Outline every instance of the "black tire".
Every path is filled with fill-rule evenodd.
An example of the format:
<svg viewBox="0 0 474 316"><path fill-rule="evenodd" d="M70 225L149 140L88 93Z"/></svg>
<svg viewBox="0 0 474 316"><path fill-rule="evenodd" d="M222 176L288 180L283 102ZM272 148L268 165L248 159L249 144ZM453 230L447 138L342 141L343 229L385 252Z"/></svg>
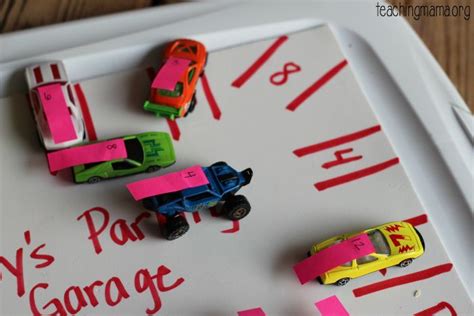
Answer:
<svg viewBox="0 0 474 316"><path fill-rule="evenodd" d="M168 240L174 240L184 235L189 229L189 225L184 217L180 216L181 215L177 215L173 217L168 217L165 225L164 226L163 233L164 237Z"/></svg>
<svg viewBox="0 0 474 316"><path fill-rule="evenodd" d="M185 116L188 115L188 114L193 112L197 103L196 94L194 93L192 98L190 102L190 105L186 114L185 115Z"/></svg>
<svg viewBox="0 0 474 316"><path fill-rule="evenodd" d="M151 166L149 167L145 170L149 173L155 172L161 169L161 167L159 166Z"/></svg>
<svg viewBox="0 0 474 316"><path fill-rule="evenodd" d="M339 279L338 282L337 280L335 284L338 286L343 286L347 284L350 280L350 278L341 278L343 279Z"/></svg>
<svg viewBox="0 0 474 316"><path fill-rule="evenodd" d="M100 182L103 180L101 177L97 176L94 176L90 178L86 181L90 184L92 184Z"/></svg>
<svg viewBox="0 0 474 316"><path fill-rule="evenodd" d="M402 261L399 264L400 267L404 268L409 266L413 261L413 259L406 259Z"/></svg>
<svg viewBox="0 0 474 316"><path fill-rule="evenodd" d="M251 209L251 207L248 201L245 196L239 195L231 196L225 201L223 207L223 211L227 218L231 220L238 220L242 219L248 215Z"/></svg>

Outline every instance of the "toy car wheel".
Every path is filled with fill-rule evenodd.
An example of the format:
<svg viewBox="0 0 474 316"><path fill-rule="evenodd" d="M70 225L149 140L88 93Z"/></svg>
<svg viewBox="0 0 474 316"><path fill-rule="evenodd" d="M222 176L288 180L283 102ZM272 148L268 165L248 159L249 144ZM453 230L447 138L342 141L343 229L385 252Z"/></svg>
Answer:
<svg viewBox="0 0 474 316"><path fill-rule="evenodd" d="M196 100L195 94L193 94L193 96L190 102L188 109L185 114L184 117L187 117L188 114L194 111L197 101Z"/></svg>
<svg viewBox="0 0 474 316"><path fill-rule="evenodd" d="M165 238L168 240L173 240L178 238L184 235L189 229L189 225L184 217L182 217L178 215L177 215L173 217L168 217L167 220L166 224L165 224L163 233Z"/></svg>
<svg viewBox="0 0 474 316"><path fill-rule="evenodd" d="M152 166L148 167L146 171L150 173L153 172L155 172L161 169L159 166Z"/></svg>
<svg viewBox="0 0 474 316"><path fill-rule="evenodd" d="M249 214L251 207L248 201L245 196L240 195L236 195L228 198L225 203L223 207L224 213L230 220L239 220L243 218Z"/></svg>
<svg viewBox="0 0 474 316"><path fill-rule="evenodd" d="M86 181L90 184L92 184L100 182L102 179L103 178L96 176L94 176L90 178Z"/></svg>
<svg viewBox="0 0 474 316"><path fill-rule="evenodd" d="M406 259L402 261L399 264L399 266L404 268L410 265L413 261L413 259Z"/></svg>
<svg viewBox="0 0 474 316"><path fill-rule="evenodd" d="M338 286L343 286L347 284L350 280L350 278L341 278L343 279L339 279L335 284Z"/></svg>
<svg viewBox="0 0 474 316"><path fill-rule="evenodd" d="M194 93L192 97L190 106L188 110L188 114L189 113L193 112L197 103L196 94Z"/></svg>

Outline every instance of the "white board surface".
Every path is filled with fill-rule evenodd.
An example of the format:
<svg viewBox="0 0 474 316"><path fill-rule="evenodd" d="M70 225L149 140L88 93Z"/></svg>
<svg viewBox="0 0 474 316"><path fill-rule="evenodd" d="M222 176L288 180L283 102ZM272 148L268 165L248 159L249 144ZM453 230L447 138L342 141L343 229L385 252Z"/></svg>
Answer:
<svg viewBox="0 0 474 316"><path fill-rule="evenodd" d="M94 308L89 300L79 313L93 315L115 314L128 315L144 314L154 305L150 290L138 291L134 282L137 271L146 268L153 274L161 264L172 271L164 278L166 286L183 277L185 281L174 289L159 294L162 304L159 315L235 315L237 311L260 306L270 315L318 315L313 303L335 293L352 315L376 314L381 307L386 315L413 314L443 301L449 302L460 315L470 312L471 304L454 268L448 272L423 281L408 284L356 298L351 290L376 282L450 263L435 231L429 222L418 227L427 244L426 253L406 269L390 268L385 276L377 272L351 281L346 287L322 286L317 283L300 286L291 268L302 258L313 243L341 233L360 230L387 222L415 217L425 213L403 170L403 161L367 177L319 191L313 184L395 159L397 155L382 132L300 158L294 155L293 150L380 125L347 65L292 112L285 108L291 101L344 58L329 28L322 27L291 35L241 88L230 86L276 39L272 39L211 53L206 70L206 77L222 114L219 119L214 118L200 83L197 90L198 106L189 117L178 122L181 137L175 143L177 164L162 172L175 171L195 164L208 165L222 159L238 169L250 167L254 170L253 182L242 190L252 204L252 213L240 223L240 230L234 233L221 233L232 226L231 222L202 213L200 224L187 215L192 229L183 237L171 242L161 239L154 215L140 224L145 238L119 246L112 242L108 231L114 221L123 219L130 223L145 210L127 192L124 184L151 176L142 175L108 181L94 185L74 185L66 171L55 177L49 175L43 153L36 143L35 129L24 95L2 99L0 108L2 153L1 176L1 255L13 262L18 248L23 248L25 294L18 297L16 279L1 265L0 298L1 314L31 314L30 292L37 283L48 283L48 289L36 289L36 302L41 313L51 313L55 307L40 308L55 296L64 304L64 293L71 285L83 288L98 279L105 283L114 276L120 279L129 297L110 307L104 296L105 285L96 289L97 304ZM99 139L149 131L168 131L167 122L141 110L147 96L150 81L144 68L81 82ZM76 220L80 215L94 207L105 208L110 215L110 223L100 238L102 253L95 254L84 219ZM348 156L363 155L362 159L326 169L320 166L335 159L335 150L354 149ZM289 75L284 85L272 85L269 78L291 61L302 69ZM46 268L34 268L44 260L32 260L31 251L43 244L40 252L54 256L54 262ZM30 231L31 243L25 241L24 231ZM422 294L414 297L415 289Z"/></svg>

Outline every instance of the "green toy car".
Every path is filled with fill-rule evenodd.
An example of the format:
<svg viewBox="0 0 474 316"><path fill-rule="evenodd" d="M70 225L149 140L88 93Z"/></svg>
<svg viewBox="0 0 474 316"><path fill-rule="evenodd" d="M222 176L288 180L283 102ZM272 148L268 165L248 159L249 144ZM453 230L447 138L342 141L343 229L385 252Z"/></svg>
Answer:
<svg viewBox="0 0 474 316"><path fill-rule="evenodd" d="M127 158L122 159L118 159L102 162L84 164L73 167L73 178L76 183L96 183L102 180L145 172L153 172L159 170L160 168L167 167L175 163L175 154L171 138L169 134L164 132L149 132L140 134L121 137L124 141L127 154Z"/></svg>

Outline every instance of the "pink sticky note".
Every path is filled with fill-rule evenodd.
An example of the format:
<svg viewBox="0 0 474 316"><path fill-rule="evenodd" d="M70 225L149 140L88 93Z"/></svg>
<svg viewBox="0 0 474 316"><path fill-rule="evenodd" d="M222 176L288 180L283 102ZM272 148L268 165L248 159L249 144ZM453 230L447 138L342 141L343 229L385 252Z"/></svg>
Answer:
<svg viewBox="0 0 474 316"><path fill-rule="evenodd" d="M51 84L37 88L38 93L41 100L46 118L54 143L56 144L75 139L77 138L77 136L67 104L60 84Z"/></svg>
<svg viewBox="0 0 474 316"><path fill-rule="evenodd" d="M240 311L238 312L238 316L264 316L266 315L264 312L261 308L252 308L254 309L243 310L245 311Z"/></svg>
<svg viewBox="0 0 474 316"><path fill-rule="evenodd" d="M309 257L295 265L293 268L301 284L305 284L309 281L313 280L317 277L330 270L347 262L375 252L375 250L367 234L361 234L331 246Z"/></svg>
<svg viewBox="0 0 474 316"><path fill-rule="evenodd" d="M175 89L176 84L179 80L181 76L188 66L191 61L187 59L178 58L174 57L170 57L160 69L156 75L152 83L152 88L162 89L172 91Z"/></svg>
<svg viewBox="0 0 474 316"><path fill-rule="evenodd" d="M209 182L201 166L195 166L176 172L131 183L127 185L128 190L131 193L135 200L140 200L147 197L178 191L185 189L208 184Z"/></svg>
<svg viewBox="0 0 474 316"><path fill-rule="evenodd" d="M337 297L334 295L322 300L315 303L315 304L317 308L321 314L321 316L348 316L350 315Z"/></svg>
<svg viewBox="0 0 474 316"><path fill-rule="evenodd" d="M83 164L107 161L116 159L127 158L127 153L123 139L116 139L82 146L78 146L49 153L47 155L50 171L53 172L63 169Z"/></svg>

